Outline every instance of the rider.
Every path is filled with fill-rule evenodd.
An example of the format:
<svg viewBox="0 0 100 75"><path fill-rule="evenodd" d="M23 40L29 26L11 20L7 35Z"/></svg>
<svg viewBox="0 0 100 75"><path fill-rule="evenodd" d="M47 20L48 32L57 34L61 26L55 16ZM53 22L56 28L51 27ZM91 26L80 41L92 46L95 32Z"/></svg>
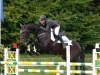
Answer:
<svg viewBox="0 0 100 75"><path fill-rule="evenodd" d="M39 19L38 25L40 25L40 28L44 31L49 31L50 28L53 28L54 30L54 32L55 34L62 43L63 48L64 48L65 50L66 46L61 36L60 34L59 36L60 25L61 24L55 21L56 20L51 20L47 18L46 17L45 15L41 15Z"/></svg>

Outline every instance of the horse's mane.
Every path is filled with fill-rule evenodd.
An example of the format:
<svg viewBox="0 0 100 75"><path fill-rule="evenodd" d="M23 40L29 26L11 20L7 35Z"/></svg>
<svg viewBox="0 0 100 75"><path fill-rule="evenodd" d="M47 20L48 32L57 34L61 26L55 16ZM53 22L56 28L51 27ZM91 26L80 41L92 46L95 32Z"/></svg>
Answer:
<svg viewBox="0 0 100 75"><path fill-rule="evenodd" d="M38 25L34 23L29 23L24 25L28 28L26 29L28 29L32 31L37 30L35 31L39 34L44 32L46 31L41 30L39 26L40 25ZM49 32L50 34L50 31Z"/></svg>
<svg viewBox="0 0 100 75"><path fill-rule="evenodd" d="M38 25L34 23L29 23L24 25L29 29L40 29Z"/></svg>

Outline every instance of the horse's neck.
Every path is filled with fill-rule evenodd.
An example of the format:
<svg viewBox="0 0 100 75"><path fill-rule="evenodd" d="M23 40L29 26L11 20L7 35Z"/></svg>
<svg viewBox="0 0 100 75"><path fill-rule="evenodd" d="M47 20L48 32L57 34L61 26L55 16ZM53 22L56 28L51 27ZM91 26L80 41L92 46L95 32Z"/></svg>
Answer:
<svg viewBox="0 0 100 75"><path fill-rule="evenodd" d="M34 34L34 31L30 29L27 29L27 30L30 36L31 33Z"/></svg>
<svg viewBox="0 0 100 75"><path fill-rule="evenodd" d="M42 42L44 42L50 39L50 32L38 31L37 31L35 36L39 38L43 37L41 38L46 39Z"/></svg>
<svg viewBox="0 0 100 75"><path fill-rule="evenodd" d="M37 36L44 33L46 34L48 33L40 30L41 31L37 30L36 30L36 36Z"/></svg>
<svg viewBox="0 0 100 75"><path fill-rule="evenodd" d="M33 32L35 32L35 31L40 29L36 24L32 23L28 24L30 25L25 25L28 27L26 28Z"/></svg>

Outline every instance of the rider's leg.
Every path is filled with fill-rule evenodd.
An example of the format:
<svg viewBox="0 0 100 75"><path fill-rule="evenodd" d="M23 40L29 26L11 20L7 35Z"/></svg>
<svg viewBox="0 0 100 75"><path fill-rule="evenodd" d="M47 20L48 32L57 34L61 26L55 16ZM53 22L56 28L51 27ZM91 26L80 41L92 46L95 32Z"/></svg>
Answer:
<svg viewBox="0 0 100 75"><path fill-rule="evenodd" d="M66 46L62 38L59 34L59 32L60 26L59 26L55 28L54 31L55 34L61 42L64 49L66 48Z"/></svg>
<svg viewBox="0 0 100 75"><path fill-rule="evenodd" d="M54 32L56 36L58 36L60 28L60 26L56 27L55 26Z"/></svg>
<svg viewBox="0 0 100 75"><path fill-rule="evenodd" d="M57 38L58 36L58 38L61 42L64 49L66 48L66 46L61 36L61 35L58 34Z"/></svg>

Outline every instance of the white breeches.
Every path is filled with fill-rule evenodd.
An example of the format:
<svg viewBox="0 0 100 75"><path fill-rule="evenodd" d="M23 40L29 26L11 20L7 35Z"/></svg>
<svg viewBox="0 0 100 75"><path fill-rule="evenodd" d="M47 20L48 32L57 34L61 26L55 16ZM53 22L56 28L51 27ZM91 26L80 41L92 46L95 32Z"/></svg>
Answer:
<svg viewBox="0 0 100 75"><path fill-rule="evenodd" d="M57 36L59 34L60 26L59 26L55 28L54 31L55 35Z"/></svg>

